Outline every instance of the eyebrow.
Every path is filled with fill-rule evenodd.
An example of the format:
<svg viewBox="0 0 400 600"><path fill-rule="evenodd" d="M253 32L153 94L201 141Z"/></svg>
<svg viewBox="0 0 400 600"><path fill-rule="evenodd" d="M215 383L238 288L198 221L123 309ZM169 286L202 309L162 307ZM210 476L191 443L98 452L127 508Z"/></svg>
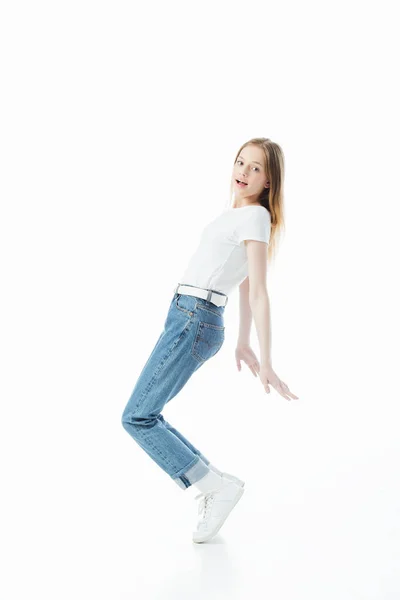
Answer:
<svg viewBox="0 0 400 600"><path fill-rule="evenodd" d="M250 161L252 162L261 165L259 166L263 166L262 164L256 161ZM240 158L244 159L245 158L240 155L237 157Z"/></svg>

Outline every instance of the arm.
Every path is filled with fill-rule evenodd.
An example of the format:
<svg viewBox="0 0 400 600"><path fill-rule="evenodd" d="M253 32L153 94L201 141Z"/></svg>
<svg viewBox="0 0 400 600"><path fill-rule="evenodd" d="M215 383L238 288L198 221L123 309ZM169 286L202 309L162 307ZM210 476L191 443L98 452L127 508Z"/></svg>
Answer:
<svg viewBox="0 0 400 600"><path fill-rule="evenodd" d="M249 302L249 277L247 276L239 286L239 315L240 313L239 331L237 345L238 347L250 345L250 334L252 322L252 318L253 318Z"/></svg>
<svg viewBox="0 0 400 600"><path fill-rule="evenodd" d="M249 273L248 280L249 289L248 293L250 310L254 319L260 348L260 357L261 367L266 366L271 366L271 324L270 305L266 282L267 262L267 246L264 242L253 240L246 240L245 244L247 252Z"/></svg>
<svg viewBox="0 0 400 600"><path fill-rule="evenodd" d="M272 362L271 355L271 321L269 297L266 289L265 292L256 296L251 302L251 309L254 317L260 349L260 358L261 366L271 366Z"/></svg>
<svg viewBox="0 0 400 600"><path fill-rule="evenodd" d="M244 239L248 261L248 282L243 284L243 293L248 285L248 305L255 322L260 347L261 361L261 366L249 346L243 348L236 349L236 359L238 370L240 371L240 360L245 360L253 374L259 377L266 392L270 393L270 384L287 400L298 399L289 389L286 383L281 380L272 368L271 359L271 330L270 305L266 282L267 260L267 243L255 239ZM240 314L246 317L240 334L246 339L248 332L249 313L245 302Z"/></svg>

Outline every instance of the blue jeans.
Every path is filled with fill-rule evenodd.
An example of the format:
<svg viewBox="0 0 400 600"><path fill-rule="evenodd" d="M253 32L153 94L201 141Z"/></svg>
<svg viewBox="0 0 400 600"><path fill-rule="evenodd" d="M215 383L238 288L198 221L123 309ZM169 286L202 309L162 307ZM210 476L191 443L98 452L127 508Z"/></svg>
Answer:
<svg viewBox="0 0 400 600"><path fill-rule="evenodd" d="M224 306L219 307L206 300L193 296L174 293L172 298L162 332L141 372L122 415L122 424L125 429L145 452L184 490L208 473L210 461L181 434L168 423L160 413L166 403L176 396L194 372L217 353L223 344L225 335L224 318Z"/></svg>

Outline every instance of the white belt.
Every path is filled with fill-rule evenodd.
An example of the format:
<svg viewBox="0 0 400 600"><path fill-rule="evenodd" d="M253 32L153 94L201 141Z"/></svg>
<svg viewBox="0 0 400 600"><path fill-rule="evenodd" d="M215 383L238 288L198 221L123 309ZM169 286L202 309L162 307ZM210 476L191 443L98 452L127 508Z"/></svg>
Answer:
<svg viewBox="0 0 400 600"><path fill-rule="evenodd" d="M228 296L224 294L207 289L189 285L183 284L178 284L175 289L174 293L199 297L213 303L217 306L226 306L228 300Z"/></svg>

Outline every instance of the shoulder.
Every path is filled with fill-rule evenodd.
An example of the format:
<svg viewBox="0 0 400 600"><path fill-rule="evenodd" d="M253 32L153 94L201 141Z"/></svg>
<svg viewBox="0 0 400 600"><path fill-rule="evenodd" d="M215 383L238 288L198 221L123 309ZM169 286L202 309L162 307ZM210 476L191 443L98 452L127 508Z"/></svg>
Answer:
<svg viewBox="0 0 400 600"><path fill-rule="evenodd" d="M270 213L267 208L261 205L255 205L251 207L250 208L249 212L252 216L256 216L261 218L263 217L267 219L270 219Z"/></svg>
<svg viewBox="0 0 400 600"><path fill-rule="evenodd" d="M271 222L271 216L268 210L263 206L256 205L250 208L249 213L246 217L246 221L249 221L261 223L264 226L268 226Z"/></svg>

